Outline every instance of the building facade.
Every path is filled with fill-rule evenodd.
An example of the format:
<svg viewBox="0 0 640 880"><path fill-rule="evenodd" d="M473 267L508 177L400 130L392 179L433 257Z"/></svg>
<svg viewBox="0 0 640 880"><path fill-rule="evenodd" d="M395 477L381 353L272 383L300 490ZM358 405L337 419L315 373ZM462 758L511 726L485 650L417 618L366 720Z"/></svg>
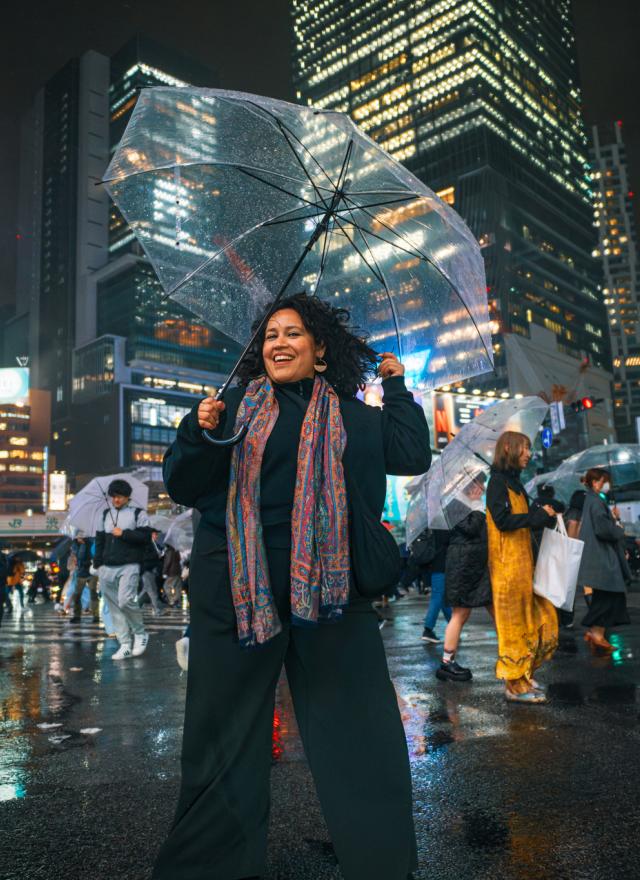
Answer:
<svg viewBox="0 0 640 880"><path fill-rule="evenodd" d="M507 388L509 380L504 347L505 333L529 337L532 323L554 332L560 349L578 362L587 355L596 367L608 367L610 358L598 266L593 256L594 237L586 132L582 121L570 0L549 0L542 5L510 0L293 0L294 74L298 100L315 106L347 112L365 131L458 211L478 238L484 256L497 372L473 380L481 390Z"/></svg>
<svg viewBox="0 0 640 880"><path fill-rule="evenodd" d="M622 135L622 122L617 120L614 124L592 128L592 176L595 190L594 223L598 231L598 244L594 253L601 259L604 273L604 300L608 314L608 324L613 364L613 402L618 438L624 442L638 442L637 421L640 417L640 281L638 274L638 255L636 229L625 147Z"/></svg>
<svg viewBox="0 0 640 880"><path fill-rule="evenodd" d="M216 85L216 76L210 69L137 35L110 59L93 51L71 61L44 86L23 122L23 160L20 190L21 230L17 319L28 318L28 355L36 384L50 392L52 403L52 451L58 467L82 479L95 473L162 458L159 447L145 448L139 418L152 411L144 407L152 397L160 406L179 407L184 415L204 389L218 387L237 347L176 303L166 299L157 278L130 230L99 182L129 120L141 88L156 86ZM166 447L170 434L151 431ZM177 411L171 410L170 423L176 423Z"/></svg>
<svg viewBox="0 0 640 880"><path fill-rule="evenodd" d="M50 414L51 409L49 392L29 388L29 370L25 368L0 368L0 516L31 511L30 515L45 512L48 507L48 497Z"/></svg>

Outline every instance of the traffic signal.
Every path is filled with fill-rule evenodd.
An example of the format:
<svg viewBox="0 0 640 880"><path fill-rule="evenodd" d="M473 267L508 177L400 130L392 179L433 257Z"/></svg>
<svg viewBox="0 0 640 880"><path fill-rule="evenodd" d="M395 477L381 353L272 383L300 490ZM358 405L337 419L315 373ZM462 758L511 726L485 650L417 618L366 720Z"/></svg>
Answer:
<svg viewBox="0 0 640 880"><path fill-rule="evenodd" d="M600 402L600 399L595 399L591 397L584 397L584 398L574 401L571 405L572 410L577 413L587 411L593 408L596 403Z"/></svg>

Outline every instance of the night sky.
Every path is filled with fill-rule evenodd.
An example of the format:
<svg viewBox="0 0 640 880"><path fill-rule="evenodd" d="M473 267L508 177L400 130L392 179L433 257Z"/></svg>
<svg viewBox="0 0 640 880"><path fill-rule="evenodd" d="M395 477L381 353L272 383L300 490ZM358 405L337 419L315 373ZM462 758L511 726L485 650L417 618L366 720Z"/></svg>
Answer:
<svg viewBox="0 0 640 880"><path fill-rule="evenodd" d="M70 59L91 48L110 56L136 32L143 32L158 41L186 53L218 71L220 85L291 100L290 65L290 0L183 0L174 3L163 0L114 0L102 4L80 0L38 0L30 2L18 1L3 9L0 48L0 303L12 301L14 294L17 220L16 211L19 116L45 81ZM633 187L640 199L640 104L637 97L640 80L640 3L636 0L573 0L584 101L584 115L588 124L620 119L631 158Z"/></svg>

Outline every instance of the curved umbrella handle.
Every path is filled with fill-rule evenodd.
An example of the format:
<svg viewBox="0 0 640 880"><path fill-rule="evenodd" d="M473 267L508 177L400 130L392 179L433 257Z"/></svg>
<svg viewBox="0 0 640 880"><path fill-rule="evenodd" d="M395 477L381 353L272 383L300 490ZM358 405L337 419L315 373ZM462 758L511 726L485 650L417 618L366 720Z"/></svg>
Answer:
<svg viewBox="0 0 640 880"><path fill-rule="evenodd" d="M207 440L207 442L215 446L224 447L236 445L244 439L248 429L248 425L244 424L236 434L228 438L220 439L216 438L205 429L202 430L203 437Z"/></svg>

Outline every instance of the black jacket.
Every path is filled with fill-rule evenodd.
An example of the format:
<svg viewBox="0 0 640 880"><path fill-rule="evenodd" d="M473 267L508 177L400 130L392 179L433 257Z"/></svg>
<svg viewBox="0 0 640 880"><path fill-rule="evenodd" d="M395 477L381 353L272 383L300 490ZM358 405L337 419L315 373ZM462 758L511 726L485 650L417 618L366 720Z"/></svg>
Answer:
<svg viewBox="0 0 640 880"><path fill-rule="evenodd" d="M520 480L520 472L515 470L505 471L500 471L492 467L486 494L487 508L497 528L501 531L511 531L523 528L536 529L554 525L554 518L549 516L542 508L531 509L526 513L516 514L512 512L508 494L508 488L519 495L523 495L528 505L528 496Z"/></svg>
<svg viewBox="0 0 640 880"><path fill-rule="evenodd" d="M6 579L9 573L8 570L8 563L7 556L2 552L0 552L0 588L4 588L6 585Z"/></svg>
<svg viewBox="0 0 640 880"><path fill-rule="evenodd" d="M393 377L383 381L384 405L383 410L365 404L356 398L340 397L340 408L347 439L343 462L346 486L356 484L358 491L349 499L353 515L358 516L358 506L364 506L377 520L381 520L386 494L386 473L401 475L416 475L428 471L431 459L428 429L424 413L407 390L402 377ZM202 514L199 531L208 531L211 541L222 543L225 539L225 523L231 449L212 446L204 440L199 426L196 405L180 424L176 438L165 454L163 472L168 493L176 503L195 508ZM244 388L235 387L225 397L226 409L215 434L226 437L233 435L236 412L244 394Z"/></svg>
<svg viewBox="0 0 640 880"><path fill-rule="evenodd" d="M150 527L146 525L148 519L145 512L141 510L137 516L132 508L128 507L122 509L115 514L118 518L126 511L128 516L120 521L125 527L121 536L117 537L109 531L99 530L96 534L96 542L94 564L96 568L105 565L111 567L118 567L130 564L142 564L145 553L145 548L149 540L151 531Z"/></svg>
<svg viewBox="0 0 640 880"><path fill-rule="evenodd" d="M163 558L163 553L159 546L155 544L150 533L147 542L144 548L144 552L142 564L142 572L152 571L159 575L161 569Z"/></svg>
<svg viewBox="0 0 640 880"><path fill-rule="evenodd" d="M486 518L482 511L473 511L452 529L446 557L446 605L453 607L478 607L491 604L492 599L488 565L488 548Z"/></svg>
<svg viewBox="0 0 640 880"><path fill-rule="evenodd" d="M36 569L33 576L32 581L32 587L37 589L39 587L45 589L49 587L51 582L49 577L44 569Z"/></svg>

